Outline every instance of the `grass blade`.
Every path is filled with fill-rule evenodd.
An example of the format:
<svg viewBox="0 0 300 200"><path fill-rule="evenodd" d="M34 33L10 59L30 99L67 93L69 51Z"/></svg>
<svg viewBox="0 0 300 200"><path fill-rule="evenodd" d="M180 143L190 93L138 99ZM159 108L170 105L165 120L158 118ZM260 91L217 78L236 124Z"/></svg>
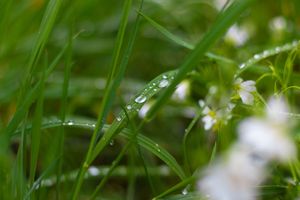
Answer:
<svg viewBox="0 0 300 200"><path fill-rule="evenodd" d="M46 66L44 66L43 72L41 80L41 84L39 88L38 96L39 96L35 110L35 111L32 128L31 137L31 150L30 167L29 182L31 186L33 184L36 172L40 145L41 131L41 127L43 115L43 111L44 93L45 73Z"/></svg>
<svg viewBox="0 0 300 200"><path fill-rule="evenodd" d="M115 92L120 83L123 76L122 70L125 71L125 70L118 68L119 59L124 37L128 19L128 17L132 2L132 0L126 0L124 3L122 16L120 26L117 37L116 43L113 54L111 70L107 81L103 99L101 105L97 122L96 127L92 136L86 158L78 175L78 178L74 186L74 191L72 194L72 199L77 199L83 181L83 177L86 170L88 166L87 161L91 159L93 149L98 136L103 126L109 109L113 101ZM124 69L127 66L123 66Z"/></svg>

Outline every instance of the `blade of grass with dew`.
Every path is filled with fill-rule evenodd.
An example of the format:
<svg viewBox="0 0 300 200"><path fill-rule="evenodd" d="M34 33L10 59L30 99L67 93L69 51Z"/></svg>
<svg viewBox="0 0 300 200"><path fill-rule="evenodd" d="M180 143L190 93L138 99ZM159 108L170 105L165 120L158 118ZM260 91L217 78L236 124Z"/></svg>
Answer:
<svg viewBox="0 0 300 200"><path fill-rule="evenodd" d="M38 160L40 147L41 131L42 122L43 114L44 94L45 74L46 67L47 63L47 61L45 61L45 62L42 73L41 84L39 88L37 104L36 103L35 110L31 134L31 146L30 167L29 180L29 184L31 187L33 183L35 178L37 168L37 164Z"/></svg>
<svg viewBox="0 0 300 200"><path fill-rule="evenodd" d="M170 71L165 73L164 73L157 77L151 81L138 93L134 96L126 106L129 118L132 118L137 115L138 112L146 102L149 99L154 95L171 83L177 71ZM88 163L91 163L103 150L109 143L118 132L119 131L126 125L127 121L127 119L124 111L118 115L116 119L112 124L111 128L110 129L106 131L104 135L96 145L93 151L93 155L91 157L88 161Z"/></svg>
<svg viewBox="0 0 300 200"><path fill-rule="evenodd" d="M162 198L163 197L176 191L188 185L189 184L193 183L196 179L194 176L191 176L183 180L174 186L170 188L164 192L160 194L153 198L153 200L157 200Z"/></svg>
<svg viewBox="0 0 300 200"><path fill-rule="evenodd" d="M128 20L128 17L132 2L132 0L126 0L123 5L122 14L120 25L116 41L114 48L112 60L112 64L108 79L106 85L103 98L101 104L98 118L97 122L96 127L92 136L86 156L86 157L81 166L81 169L78 175L77 181L75 183L74 188L71 199L76 200L78 197L83 180L84 175L88 167L88 162L91 158L94 146L98 138L98 136L104 124L108 111L110 108L113 101L115 92L120 84L122 78L123 78L124 74L122 73L126 69L119 69L118 63L119 63L121 49L123 45L123 41ZM126 68L127 65L124 65L123 68Z"/></svg>
<svg viewBox="0 0 300 200"><path fill-rule="evenodd" d="M291 51L293 49L298 48L299 44L299 40L295 40L292 42L286 43L283 45L274 47L263 51L263 52L255 54L252 58L248 59L247 61L240 64L239 67L238 72L237 70L236 76L238 76L247 69L253 65L268 57L270 57L287 51Z"/></svg>
<svg viewBox="0 0 300 200"><path fill-rule="evenodd" d="M107 181L116 167L132 145L134 143L136 143L136 137L138 133L135 125L133 121L131 120L130 120L125 108L124 107L124 112L127 118L128 119L133 131L133 133L127 144L123 147L121 151L118 155L116 159L112 162L111 166L108 172L103 178L98 185L92 194L90 199L95 199L97 195ZM146 170L146 175L148 175L147 172Z"/></svg>
<svg viewBox="0 0 300 200"><path fill-rule="evenodd" d="M152 26L167 38L174 43L191 50L192 50L196 47L194 45L189 43L185 41L179 37L170 32L165 28L149 17L143 13L141 12L138 13L145 18ZM235 64L235 61L232 60L228 58L208 52L209 53L205 53L205 57L206 56L211 59L228 63L232 63Z"/></svg>
<svg viewBox="0 0 300 200"><path fill-rule="evenodd" d="M138 134L136 139L138 144L159 158L171 168L178 176L182 180L186 178L186 176L183 170L176 160L168 151L163 148L159 146L156 145L158 144L149 138L141 134ZM78 120L71 118L66 120L71 122L73 123L62 123L61 120L57 119L45 120L42 125L42 129L58 128L58 127L62 126L69 127L80 128L88 130L94 130L95 128L95 121L89 120ZM126 128L125 128L120 132L120 136L121 136L127 139L130 139L134 133L130 130ZM105 125L103 129L106 133L113 125ZM18 136L21 132L21 129L18 129L14 134L14 136ZM26 129L27 131L31 129L32 125L28 124L27 128Z"/></svg>
<svg viewBox="0 0 300 200"><path fill-rule="evenodd" d="M233 2L224 12L219 15L216 21L212 27L203 38L196 46L192 52L186 57L181 65L180 64L179 70L172 83L163 94L159 96L158 100L155 102L146 115L145 120L147 121L152 119L156 112L160 109L163 104L165 104L174 91L178 83L183 80L187 73L191 71L192 69L196 67L198 61L207 51L226 31L238 18L240 14L246 10L255 0L249 0L239 1L239 0Z"/></svg>
<svg viewBox="0 0 300 200"><path fill-rule="evenodd" d="M199 193L195 192L191 192L187 194L181 194L173 195L168 197L157 199L155 200L207 200L207 198L203 198Z"/></svg>

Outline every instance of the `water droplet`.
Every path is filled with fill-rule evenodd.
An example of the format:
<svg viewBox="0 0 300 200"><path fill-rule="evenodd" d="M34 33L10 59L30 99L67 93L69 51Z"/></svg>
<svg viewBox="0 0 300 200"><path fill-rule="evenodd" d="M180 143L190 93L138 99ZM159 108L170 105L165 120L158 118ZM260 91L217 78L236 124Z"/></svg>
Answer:
<svg viewBox="0 0 300 200"><path fill-rule="evenodd" d="M116 119L117 121L121 121L121 117L117 117Z"/></svg>
<svg viewBox="0 0 300 200"><path fill-rule="evenodd" d="M262 57L258 54L255 54L254 57L254 59L258 60L259 59Z"/></svg>
<svg viewBox="0 0 300 200"><path fill-rule="evenodd" d="M187 195L188 193L187 189L185 188L182 192L183 195Z"/></svg>
<svg viewBox="0 0 300 200"><path fill-rule="evenodd" d="M153 86L156 86L156 83L152 83Z"/></svg>
<svg viewBox="0 0 300 200"><path fill-rule="evenodd" d="M157 148L157 151L160 152L161 152L161 151L158 144L155 144Z"/></svg>
<svg viewBox="0 0 300 200"><path fill-rule="evenodd" d="M141 95L139 96L135 99L136 104L137 103L144 103L147 99L145 96Z"/></svg>
<svg viewBox="0 0 300 200"><path fill-rule="evenodd" d="M93 124L90 126L95 127L96 127L96 124Z"/></svg>
<svg viewBox="0 0 300 200"><path fill-rule="evenodd" d="M157 88L154 88L155 93L157 90Z"/></svg>
<svg viewBox="0 0 300 200"><path fill-rule="evenodd" d="M165 88L164 87L168 86L169 82L168 80L162 80L159 84L160 89L161 88Z"/></svg>
<svg viewBox="0 0 300 200"><path fill-rule="evenodd" d="M239 65L240 70L241 69L245 67L246 65L247 64L243 63Z"/></svg>
<svg viewBox="0 0 300 200"><path fill-rule="evenodd" d="M162 76L163 79L167 79L167 76L165 75Z"/></svg>
<svg viewBox="0 0 300 200"><path fill-rule="evenodd" d="M111 140L109 144L111 145L109 146L113 146L114 144L114 140Z"/></svg>
<svg viewBox="0 0 300 200"><path fill-rule="evenodd" d="M270 52L266 50L264 51L263 52L263 56L266 57L269 53Z"/></svg>
<svg viewBox="0 0 300 200"><path fill-rule="evenodd" d="M70 125L74 125L74 122L73 121L69 121L68 120L67 125L72 126Z"/></svg>
<svg viewBox="0 0 300 200"><path fill-rule="evenodd" d="M126 107L129 111L130 109L131 111L132 107L131 105L127 105Z"/></svg>

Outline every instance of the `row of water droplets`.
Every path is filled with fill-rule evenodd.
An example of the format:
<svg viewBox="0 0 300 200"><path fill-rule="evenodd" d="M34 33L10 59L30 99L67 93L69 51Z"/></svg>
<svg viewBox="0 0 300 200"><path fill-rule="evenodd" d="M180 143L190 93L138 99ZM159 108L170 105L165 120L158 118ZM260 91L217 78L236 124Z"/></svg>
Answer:
<svg viewBox="0 0 300 200"><path fill-rule="evenodd" d="M278 46L274 48L267 50L263 51L262 53L256 54L250 59L249 60L245 62L240 64L239 67L240 69L244 69L244 68L254 64L261 60L266 58L277 54L283 52L291 50L299 45L299 40L295 40L295 41L286 44L282 46Z"/></svg>
<svg viewBox="0 0 300 200"><path fill-rule="evenodd" d="M134 98L134 100L129 103L126 107L126 111L128 114L132 112L139 112L139 111L146 101L155 94L161 89L165 88L169 86L172 79L173 81L174 77L175 76L168 74L164 74L156 80L152 81L142 92L141 94ZM121 114L116 117L116 120L119 122L126 116L124 112L121 113Z"/></svg>

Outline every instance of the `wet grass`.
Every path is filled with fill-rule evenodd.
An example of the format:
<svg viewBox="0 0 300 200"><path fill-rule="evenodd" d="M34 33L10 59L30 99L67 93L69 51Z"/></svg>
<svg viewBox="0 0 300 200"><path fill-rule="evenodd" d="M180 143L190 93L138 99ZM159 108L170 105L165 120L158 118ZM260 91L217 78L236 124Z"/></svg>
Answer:
<svg viewBox="0 0 300 200"><path fill-rule="evenodd" d="M288 114L294 122L293 137L297 145L299 138L299 85L299 23L298 0L260 2L253 0L235 1L220 8L214 1L139 1L125 0L97 1L25 0L17 4L7 0L0 3L0 186L0 199L200 199L196 189L199 172L227 150L236 139L236 127L241 120L254 114L259 114L271 95L280 94L286 97L292 109ZM260 187L260 199L296 199L299 195L298 185L300 173L298 160L286 166L273 163L270 167L270 176ZM245 105L237 94L235 82L238 77L257 82L253 105ZM234 109L206 131L203 122L203 108L200 99L215 112L221 111L231 103L235 104ZM241 32L230 38L226 31L234 25L247 32L243 42L238 41ZM189 87L179 90L182 81L186 82Z"/></svg>

